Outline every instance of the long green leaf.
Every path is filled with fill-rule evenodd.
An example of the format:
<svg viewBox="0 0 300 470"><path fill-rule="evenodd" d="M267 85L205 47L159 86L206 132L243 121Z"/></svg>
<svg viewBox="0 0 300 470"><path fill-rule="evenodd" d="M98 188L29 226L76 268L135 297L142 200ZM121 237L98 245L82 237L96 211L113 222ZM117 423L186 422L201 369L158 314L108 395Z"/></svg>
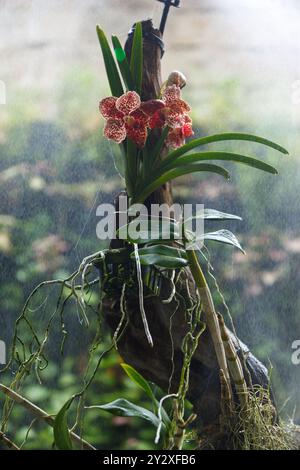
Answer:
<svg viewBox="0 0 300 470"><path fill-rule="evenodd" d="M143 73L143 39L142 26L140 22L135 24L135 29L134 33L131 53L130 68L134 83L136 92L140 94L141 93Z"/></svg>
<svg viewBox="0 0 300 470"><path fill-rule="evenodd" d="M134 190L135 184L136 186L137 170L137 148L133 141L131 139L127 138L126 161L125 173L126 185L129 197L130 196L131 196Z"/></svg>
<svg viewBox="0 0 300 470"><path fill-rule="evenodd" d="M245 253L239 242L236 237L231 231L223 229L215 232L206 233L201 236L197 237L195 240L195 242L199 241L208 240L216 241L221 243L228 244L234 246L244 253Z"/></svg>
<svg viewBox="0 0 300 470"><path fill-rule="evenodd" d="M211 209L204 209L204 210L199 212L199 213L192 217L185 219L185 222L192 220L202 219L207 220L215 221L220 220L224 221L225 220L242 220L242 218L236 215L231 214L218 211L219 210Z"/></svg>
<svg viewBox="0 0 300 470"><path fill-rule="evenodd" d="M128 364L127 364L122 363L121 366L129 377L139 386L141 387L152 401L155 407L156 412L158 409L159 403L154 394L152 390L148 381L142 377L142 376L138 371ZM163 421L166 425L170 425L170 420L164 408L162 406L162 413Z"/></svg>
<svg viewBox="0 0 300 470"><path fill-rule="evenodd" d="M162 267L171 268L173 269L182 267L188 264L184 250L164 245L155 245L139 249L139 255L141 264L146 265L156 265ZM134 257L131 255L132 259Z"/></svg>
<svg viewBox="0 0 300 470"><path fill-rule="evenodd" d="M165 140L166 139L170 129L167 125L163 130L160 137L149 156L149 167L150 167L156 164L159 156L163 148L163 147Z"/></svg>
<svg viewBox="0 0 300 470"><path fill-rule="evenodd" d="M195 163L191 163L171 170L167 171L157 178L152 181L147 185L142 180L142 184L139 187L134 196L134 202L142 202L154 191L167 182L178 177L188 174L196 172L209 172L219 174L229 180L229 172L223 168L219 166L211 164Z"/></svg>
<svg viewBox="0 0 300 470"><path fill-rule="evenodd" d="M145 244L154 242L154 240L158 240L163 243L170 240L178 239L180 238L179 227L178 223L168 218L152 218L148 220L143 220L139 223L139 219L135 219L125 225L121 227L117 230L117 234L120 239L126 240L131 243ZM135 229L137 233L137 237L133 237L130 233L131 226ZM136 223L140 224L145 224L145 228L143 225L139 226L140 230L137 230Z"/></svg>
<svg viewBox="0 0 300 470"><path fill-rule="evenodd" d="M134 90L135 88L133 79L131 73L129 64L127 59L126 54L117 36L112 36L112 41L116 58L117 60L118 66L124 82L127 90Z"/></svg>
<svg viewBox="0 0 300 470"><path fill-rule="evenodd" d="M116 64L113 56L107 39L105 34L101 28L97 25L96 29L103 56L105 66L108 80L110 87L112 95L117 97L121 96L124 92L122 84Z"/></svg>
<svg viewBox="0 0 300 470"><path fill-rule="evenodd" d="M142 376L138 371L128 364L124 363L121 363L120 365L131 380L136 383L139 387L143 389L147 395L153 402L156 406L157 405L157 401L151 388L149 383Z"/></svg>
<svg viewBox="0 0 300 470"><path fill-rule="evenodd" d="M140 256L140 261L142 265L149 266L155 265L161 267L170 269L174 269L183 267L187 265L188 263L186 259L178 257L178 258L171 256L164 256L156 254L146 254Z"/></svg>
<svg viewBox="0 0 300 470"><path fill-rule="evenodd" d="M57 414L55 418L53 427L54 439L55 444L59 450L72 450L72 444L70 436L70 432L68 427L67 418L67 414L70 407L75 397L68 400Z"/></svg>
<svg viewBox="0 0 300 470"><path fill-rule="evenodd" d="M235 162L244 164L263 171L273 174L278 174L277 170L272 166L258 159L244 155L227 152L201 152L199 153L195 153L182 156L175 159L170 162L168 160L164 160L158 169L161 174L166 171L172 170L173 168L177 168L184 165L192 163L198 163L204 161L218 160L225 161Z"/></svg>
<svg viewBox="0 0 300 470"><path fill-rule="evenodd" d="M120 398L110 403L103 405L97 405L86 407L89 409L98 409L106 411L114 415L120 416L133 417L138 417L150 421L156 428L159 424L159 419L155 414L148 410L142 407L136 405L123 398Z"/></svg>
<svg viewBox="0 0 300 470"><path fill-rule="evenodd" d="M167 157L167 159L174 159L199 146L205 145L211 143L222 141L245 141L258 143L274 149L282 153L287 155L288 151L283 147L269 140L255 135L244 133L222 133L191 140L186 144L179 148L171 152Z"/></svg>
<svg viewBox="0 0 300 470"><path fill-rule="evenodd" d="M163 256L168 256L173 257L171 256L181 257L185 259L186 259L185 250L183 250L179 248L172 247L167 245L163 245L159 244L141 248L139 250L139 255L141 256L151 254L155 254Z"/></svg>

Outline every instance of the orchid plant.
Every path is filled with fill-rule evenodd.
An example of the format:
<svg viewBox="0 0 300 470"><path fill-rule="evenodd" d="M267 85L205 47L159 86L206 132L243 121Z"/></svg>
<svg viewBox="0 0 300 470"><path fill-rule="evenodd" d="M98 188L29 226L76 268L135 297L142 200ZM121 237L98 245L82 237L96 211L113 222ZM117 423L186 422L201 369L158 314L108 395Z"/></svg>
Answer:
<svg viewBox="0 0 300 470"><path fill-rule="evenodd" d="M184 139L194 137L189 104L182 99L181 93L186 81L184 76L179 72L172 72L162 87L159 96L149 101L142 101L141 94L143 75L143 41L141 24L137 23L135 28L130 63L117 37L113 36L112 40L116 61L104 32L97 26L97 32L102 51L112 95L101 100L99 106L100 112L105 120L104 137L121 145L125 167L125 185L130 205L144 202L146 198L165 183L181 176L197 172L211 172L229 179L229 172L214 161L228 161L243 164L276 175L278 171L272 166L254 157L227 151L191 151L208 144L223 141L254 142L276 150L284 154L288 154L287 150L268 139L245 133L224 133L190 139L187 144ZM183 235L181 246L174 247L174 239L162 240L160 232L154 239L150 235L143 240L127 237L128 247L132 246L132 259L136 261L138 276L141 271L140 264L173 269L188 266L193 277L199 293L206 323L213 341L223 382L225 381L230 401L232 399L231 382L234 383L241 403L245 403L245 384L241 364L236 356L234 365L230 364L226 355L228 348L221 336L221 330L224 326L221 319L217 315L211 293L200 264L199 249L186 249L191 239L190 234L186 231ZM209 239L233 245L242 250L241 246L235 236L227 230L221 230L216 232L204 234L202 239ZM240 217L206 209L202 215L204 219L216 220L235 219ZM141 291L140 306L145 330L149 343L153 343L142 301L142 282L139 278ZM178 228L176 221L173 221L175 232Z"/></svg>
<svg viewBox="0 0 300 470"><path fill-rule="evenodd" d="M132 237L129 229L134 220L131 212L135 203L142 203L155 191L166 183L181 176L198 172L210 172L229 178L229 172L214 161L226 161L240 163L273 174L278 173L274 167L254 157L228 151L192 151L210 143L231 141L254 142L276 150L284 154L288 153L283 147L265 138L243 133L225 133L193 138L194 134L189 104L182 98L182 89L186 83L185 77L179 72L172 72L155 98L147 101L142 101L143 69L143 37L141 23L136 23L129 62L117 36L112 36L113 52L103 31L97 26L97 30L112 96L100 100L99 109L104 121L104 137L119 145L123 154L125 185L128 201L128 223L118 229L118 236L124 240L123 248L102 250L85 257L76 271L64 280L58 279L42 282L30 294L17 320L13 336L10 359L2 372L12 370L12 365L16 366L11 387L0 384L0 392L6 394L1 431L3 436L13 409L12 401L16 402L53 427L55 446L60 449L72 449L72 442L83 448L95 448L75 433L74 429L81 426L81 417L84 410L85 394L95 377L104 355L117 345L126 328L126 296L129 291L138 297L141 317L148 343L155 347L144 307L144 286L148 288L152 295L160 295L145 274L150 270L162 278L167 270L172 287L171 297L163 302L168 303L177 295L175 275L185 273L185 280L193 279L198 294L191 301L187 310L186 333L182 341L182 365L177 393L168 394L158 401L149 383L131 365L123 364L123 369L135 384L143 390L151 401L153 413L122 399L96 407L114 414L122 414L126 416L138 416L151 422L157 429L156 444L163 434L167 448L181 449L184 441L185 428L195 419L195 415L185 416L185 401L189 386L189 373L191 361L205 327L210 331L220 371L221 401L226 400L226 410L233 410L236 405L232 390L233 385L239 400L237 416L241 417L251 399L244 377L241 363L221 315L217 314L209 287L201 266L201 243L207 239L232 245L242 250L236 236L227 230L205 233L196 239L185 225L174 219L169 219L170 233L166 236L159 221L149 219L151 230L147 230L138 237ZM89 357L82 388L67 401L54 418L24 398L18 393L23 382L33 368L38 378L47 363L45 351L54 317L59 315L62 332L61 354L63 351L67 332L64 321L63 310L69 299L74 299L78 308L78 314L88 327L89 322L87 314L91 289L100 283L100 302L113 286L111 272L120 267L122 288L114 290L114 295L120 295L120 322L114 333L111 346L98 357L94 369L92 363L101 341L98 328L90 350ZM61 287L56 309L51 315L45 331L40 336L29 314L38 310L31 305L32 299L41 289L55 285ZM237 216L210 209L206 209L195 218L220 221L241 218ZM69 430L67 415L77 400L76 422ZM174 404L169 416L163 406L170 398ZM31 334L29 345L23 333L24 321ZM99 278L89 280L94 268L98 270Z"/></svg>

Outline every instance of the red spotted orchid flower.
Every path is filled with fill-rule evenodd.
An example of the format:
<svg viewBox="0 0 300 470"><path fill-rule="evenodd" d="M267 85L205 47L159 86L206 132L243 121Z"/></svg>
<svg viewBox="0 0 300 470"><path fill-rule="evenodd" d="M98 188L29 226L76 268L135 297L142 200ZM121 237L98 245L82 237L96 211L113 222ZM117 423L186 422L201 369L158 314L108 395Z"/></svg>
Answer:
<svg viewBox="0 0 300 470"><path fill-rule="evenodd" d="M159 109L165 106L161 100L152 100L142 103L138 94L134 91L129 91L118 98L114 97L107 97L100 101L99 105L99 109L106 122L104 129L104 135L107 139L112 140L119 144L128 137L140 148L144 147L147 137L147 129L149 126L149 122L153 114Z"/></svg>
<svg viewBox="0 0 300 470"><path fill-rule="evenodd" d="M167 126L171 127L166 140L166 144L168 147L175 148L182 146L185 142L185 138L193 135L192 125L192 121L188 114L191 109L189 105L185 101L181 99L181 88L177 85L173 84L166 87L162 95L162 100L165 104L164 108L158 110L153 116L150 122L150 127L153 128Z"/></svg>
<svg viewBox="0 0 300 470"><path fill-rule="evenodd" d="M172 148L179 147L185 143L185 138L193 135L192 125L192 121L188 114L190 107L186 102L181 99L181 93L180 86L173 84L166 87L162 95L162 100L155 99L142 102L139 95L134 91L129 91L118 98L114 97L108 97L102 100L99 105L99 109L106 122L104 129L104 136L109 139L121 144L127 137L131 140L140 148L144 147L147 139L148 129L163 128L167 126L170 128L166 141L166 145Z"/></svg>

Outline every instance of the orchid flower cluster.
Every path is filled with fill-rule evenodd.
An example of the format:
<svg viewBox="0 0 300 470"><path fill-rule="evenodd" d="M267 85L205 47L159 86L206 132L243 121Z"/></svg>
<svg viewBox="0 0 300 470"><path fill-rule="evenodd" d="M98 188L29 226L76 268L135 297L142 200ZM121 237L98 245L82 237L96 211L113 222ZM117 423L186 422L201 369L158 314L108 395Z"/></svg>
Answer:
<svg viewBox="0 0 300 470"><path fill-rule="evenodd" d="M134 142L137 147L141 149L145 146L147 139L149 130L156 129L162 129L168 126L169 130L165 143L168 148L177 148L183 146L187 137L191 137L194 133L192 127L192 120L188 114L191 110L190 106L181 97L181 89L178 83L171 83L169 79L161 95L161 99L154 99L143 102L137 92L133 91L129 91L117 98L113 96L102 99L99 104L99 109L106 122L104 129L104 136L108 139L114 141L119 144L128 138ZM174 71L170 76L174 76Z"/></svg>

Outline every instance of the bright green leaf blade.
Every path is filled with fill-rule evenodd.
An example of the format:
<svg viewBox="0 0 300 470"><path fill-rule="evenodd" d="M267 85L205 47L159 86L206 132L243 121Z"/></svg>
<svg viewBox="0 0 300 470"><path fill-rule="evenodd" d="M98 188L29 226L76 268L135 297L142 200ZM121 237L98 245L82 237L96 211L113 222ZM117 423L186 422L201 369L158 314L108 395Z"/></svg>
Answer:
<svg viewBox="0 0 300 470"><path fill-rule="evenodd" d="M70 436L70 432L68 427L67 418L67 414L70 407L75 397L73 397L67 401L58 413L55 418L53 427L54 439L55 444L58 449L63 450L72 450L72 444Z"/></svg>
<svg viewBox="0 0 300 470"><path fill-rule="evenodd" d="M136 184L137 174L136 176L137 170L137 148L135 144L131 139L127 138L126 143L126 159L125 176L127 191L129 196L131 196L134 190L134 188Z"/></svg>
<svg viewBox="0 0 300 470"><path fill-rule="evenodd" d="M157 405L157 401L151 388L149 382L144 379L140 373L131 366L130 365L125 363L121 363L120 365L131 380L136 383L139 387L143 389L147 395L153 402L156 406Z"/></svg>
<svg viewBox="0 0 300 470"><path fill-rule="evenodd" d="M131 53L130 68L132 77L135 85L135 89L138 94L141 94L142 83L143 73L143 41L142 26L140 22L135 24L135 29L134 33Z"/></svg>
<svg viewBox="0 0 300 470"><path fill-rule="evenodd" d="M158 255L172 257L172 256L186 259L186 255L184 250L166 245L162 245L158 244L160 245L154 245L142 248L139 249L139 255L141 256L151 254L156 254Z"/></svg>
<svg viewBox="0 0 300 470"><path fill-rule="evenodd" d="M156 428L159 424L159 419L155 414L148 410L142 407L136 405L123 398L120 398L110 403L103 405L98 405L86 407L89 409L98 409L106 411L114 415L120 416L133 417L138 417L150 421Z"/></svg>
<svg viewBox="0 0 300 470"><path fill-rule="evenodd" d="M127 59L126 54L117 36L112 36L112 41L116 58L117 60L118 66L124 82L126 86L127 90L134 90L135 88L133 79L131 73L129 64Z"/></svg>
<svg viewBox="0 0 300 470"><path fill-rule="evenodd" d="M131 243L144 244L149 243L153 243L154 240L159 240L162 242L169 241L180 238L179 227L177 223L172 220L163 218L162 220L156 219L150 218L152 219L141 221L139 223L139 219L135 219L125 225L121 227L117 230L117 234L120 239L126 240ZM131 232L136 232L136 236L132 236L135 235Z"/></svg>
<svg viewBox="0 0 300 470"><path fill-rule="evenodd" d="M122 84L116 64L113 56L108 42L105 34L101 28L97 25L96 29L103 56L105 66L108 80L110 87L112 95L117 97L121 96L124 92Z"/></svg>
<svg viewBox="0 0 300 470"><path fill-rule="evenodd" d="M158 407L159 403L154 394L152 390L148 381L143 378L141 374L128 364L123 363L121 366L129 377L139 386L141 387L152 401L157 411ZM163 421L166 425L170 425L170 420L164 408L162 408L162 413Z"/></svg>
<svg viewBox="0 0 300 470"><path fill-rule="evenodd" d="M218 160L225 161L240 163L273 174L278 174L277 170L272 166L258 159L244 155L227 152L202 152L200 153L188 154L180 157L168 163L166 159L159 168L161 172L166 171L183 166L187 164L194 163L198 163L204 161Z"/></svg>
<svg viewBox="0 0 300 470"><path fill-rule="evenodd" d="M136 191L136 194L134 198L134 202L142 202L154 191L167 182L178 177L196 172L209 172L218 174L228 179L229 175L228 171L221 167L216 165L211 164L195 163L184 165L165 172L163 174L147 184L147 181L142 181L142 184L140 186L141 189Z"/></svg>
<svg viewBox="0 0 300 470"><path fill-rule="evenodd" d="M165 140L166 139L170 129L167 125L163 130L159 139L153 149L152 152L149 152L149 161L150 167L154 165L157 161L160 154L163 148Z"/></svg>
<svg viewBox="0 0 300 470"><path fill-rule="evenodd" d="M192 217L185 219L185 223L191 220L197 220L201 219L215 221L220 220L224 221L225 220L242 220L242 218L236 215L231 214L218 211L219 210L209 209L204 209L204 210L199 212L199 213Z"/></svg>
<svg viewBox="0 0 300 470"><path fill-rule="evenodd" d="M263 145L274 149L282 153L287 155L288 151L283 147L269 140L255 135L243 133L222 133L191 140L191 141L179 148L170 153L167 158L172 159L176 158L199 146L205 145L211 143L222 141L245 141L258 143Z"/></svg>
<svg viewBox="0 0 300 470"><path fill-rule="evenodd" d="M234 246L244 253L245 255L245 253L239 242L234 234L228 230L219 230L219 231L208 233L206 233L201 236L197 237L195 241L205 240L209 240L216 241L221 243L228 244Z"/></svg>
<svg viewBox="0 0 300 470"><path fill-rule="evenodd" d="M188 263L186 259L180 258L170 257L164 256L154 255L148 254L150 255L143 255L140 257L140 261L142 265L149 266L155 265L163 268L174 269L175 269L187 266Z"/></svg>

